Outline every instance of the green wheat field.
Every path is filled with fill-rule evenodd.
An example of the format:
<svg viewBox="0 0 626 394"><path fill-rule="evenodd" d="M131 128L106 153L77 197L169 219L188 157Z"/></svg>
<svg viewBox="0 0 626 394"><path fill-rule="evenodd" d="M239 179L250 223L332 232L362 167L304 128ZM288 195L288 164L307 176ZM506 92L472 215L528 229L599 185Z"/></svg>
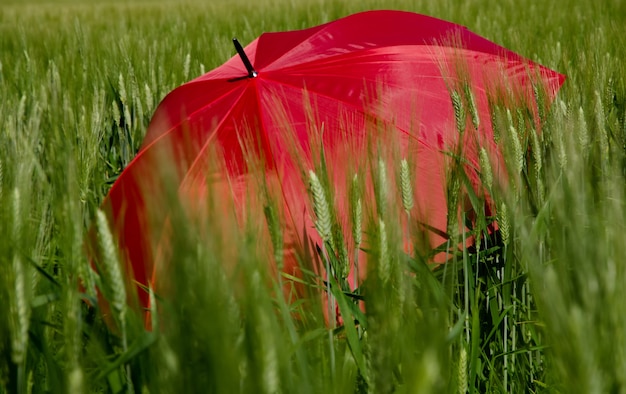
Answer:
<svg viewBox="0 0 626 394"><path fill-rule="evenodd" d="M626 1L450 0L255 0L172 1L0 0L0 393L281 393L536 393L626 393ZM364 220L356 230L366 235L363 248L370 257L367 278L358 288L342 286L340 276L331 285L333 298L342 314L343 324L326 324L321 279L311 272L296 281L312 295L287 301L279 288L293 278L271 274L266 249L280 255L281 225L269 200L266 209L270 239L260 238L227 215L203 225L204 231L194 231L197 220L173 212L172 269L168 276L169 296L153 291L152 330L147 330L125 283L106 218L98 208L112 183L137 152L156 105L173 88L216 67L234 55L232 36L247 44L263 32L306 28L363 10L384 8L414 11L465 25L472 31L568 76L554 103L543 108L541 133L529 126L526 112L519 108L500 108L494 119L511 178L505 185L491 180L487 166L480 171L497 208L499 232L487 233L484 214L471 232L481 241L452 256L446 264L434 268L420 253L406 254L402 236L406 214L401 204L392 204L383 220ZM105 269L94 271L84 245L91 228L105 257ZM320 167L311 181L311 204L333 193L321 180L326 169ZM402 176L401 160L370 166L379 178L381 166ZM103 302L86 283L97 283L107 301L108 321L103 320ZM401 201L406 184L388 188L391 201ZM350 238L334 233L334 247ZM238 280L228 279L233 268Z"/></svg>

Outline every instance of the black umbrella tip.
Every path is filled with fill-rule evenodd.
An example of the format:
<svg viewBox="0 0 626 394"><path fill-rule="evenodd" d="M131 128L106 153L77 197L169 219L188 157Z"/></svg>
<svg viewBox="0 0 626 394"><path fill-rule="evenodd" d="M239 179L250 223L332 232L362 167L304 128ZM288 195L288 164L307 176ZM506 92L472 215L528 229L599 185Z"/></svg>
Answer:
<svg viewBox="0 0 626 394"><path fill-rule="evenodd" d="M250 78L254 78L258 76L258 74L252 65L244 50L242 46L239 42L237 38L233 38L233 43L237 52L241 59L248 73L248 77Z"/></svg>

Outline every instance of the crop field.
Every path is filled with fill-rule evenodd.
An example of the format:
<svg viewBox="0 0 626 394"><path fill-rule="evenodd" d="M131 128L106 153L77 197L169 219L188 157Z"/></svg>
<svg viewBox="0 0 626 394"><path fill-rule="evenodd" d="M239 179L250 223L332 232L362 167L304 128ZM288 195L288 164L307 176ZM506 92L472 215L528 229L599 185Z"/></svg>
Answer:
<svg viewBox="0 0 626 394"><path fill-rule="evenodd" d="M0 0L0 393L214 393L492 393L626 393L626 1L450 0L256 0L152 0ZM137 153L157 105L172 89L223 64L234 55L233 36L245 45L264 32L306 29L362 10L393 9L417 12L463 25L479 35L568 77L552 103L539 102L540 130L524 107L501 107L492 120L508 173L506 182L492 179L488 161L478 170L496 212L494 219L478 209L473 228L455 235L463 247L441 264L432 263L432 252L406 242L412 230L406 188L417 188L400 158L370 163L360 175L374 179L376 201L362 201L350 194L349 201L325 200L334 193L325 176L336 164L323 162L309 174L311 212L324 243L317 256L299 255L302 275L277 274L283 254L280 204L271 195L264 201L264 223L242 227L234 208L219 210L208 200L204 216L192 215L170 193L159 200L169 204L172 235L162 287L146 289L151 299L148 315L141 311L101 204L113 183ZM352 283L334 271L328 277L311 266L314 260L336 265L345 250L360 250L368 262L366 273ZM348 204L353 213L342 232L332 204ZM464 175L450 171L448 204L458 211L454 188ZM102 261L94 262L88 244L95 244Z"/></svg>

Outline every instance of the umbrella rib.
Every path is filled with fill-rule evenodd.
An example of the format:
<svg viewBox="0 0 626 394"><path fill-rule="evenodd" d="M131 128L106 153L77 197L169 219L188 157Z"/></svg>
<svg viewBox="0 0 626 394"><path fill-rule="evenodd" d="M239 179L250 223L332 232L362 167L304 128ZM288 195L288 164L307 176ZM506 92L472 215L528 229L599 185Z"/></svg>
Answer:
<svg viewBox="0 0 626 394"><path fill-rule="evenodd" d="M307 41L310 42L314 41L315 39L323 34L328 32L328 30L335 28L336 21L332 22L329 22L325 24L316 26L317 29L297 44L292 46L292 48L285 52L264 67L266 68L290 55L294 52L299 49L302 44ZM363 50L373 49L379 46L375 46L373 47L368 47L357 50L351 47L350 53L357 53ZM345 21L358 15L359 14L355 14L341 19L345 22ZM369 11L360 14L370 13L375 11ZM440 21L452 25L450 22ZM462 26L461 27L469 31L466 27ZM392 11L395 12L403 12L401 11Z"/></svg>
<svg viewBox="0 0 626 394"><path fill-rule="evenodd" d="M421 138L410 133L403 128L393 124L392 120L379 117L379 119L391 125L407 135L411 138L417 139L419 141L425 144L427 143L421 139ZM355 104L344 101L340 101L350 107L354 108L355 111L364 116L366 115L366 111L361 107ZM279 81L272 79L272 82L289 88L298 90L303 88L296 85L291 84ZM329 99L336 100L336 98L320 92L314 90L309 92Z"/></svg>
<svg viewBox="0 0 626 394"><path fill-rule="evenodd" d="M316 73L311 71L318 71L321 69L332 70L338 68L338 63L345 60L340 57L347 55L343 53L324 58L315 60L305 63L300 63L294 66L284 68L277 70L267 70L273 73L278 73L285 75L309 77L314 76L322 78L331 76L346 79L358 79L375 83L382 82L372 78L368 78L362 75L358 76L328 73ZM365 61L361 59L358 64L377 64L375 63L387 64L391 62L389 60L381 61L379 60ZM450 79L458 80L458 77L444 76L441 72L436 75L428 76L428 78L439 79ZM364 49L350 53L350 61L354 62L355 53L377 50L381 48L364 48ZM471 56L484 54L488 56L494 56L484 52L469 50L464 51L469 52ZM433 60L429 57L412 63L419 63L432 64ZM404 85L385 81L385 84L394 87L404 87ZM364 58L376 55L374 52L366 55L362 54L359 57ZM406 63L406 61L398 61L398 63ZM432 56L437 57L433 53ZM271 80L279 82L274 79Z"/></svg>
<svg viewBox="0 0 626 394"><path fill-rule="evenodd" d="M424 145L433 149L439 149L428 142L418 135L415 135L411 133L404 128L394 124L392 120L383 118L381 116L380 120L406 134L410 138L416 139L420 143ZM355 109L355 111L364 116L366 115L365 110L361 107L352 103L341 101L343 103ZM270 81L292 89L303 89L296 85L291 84L279 81L273 79ZM320 92L314 91L309 91L310 93L318 95L327 98L331 99L336 100L336 98ZM269 78L264 78L267 80Z"/></svg>
<svg viewBox="0 0 626 394"><path fill-rule="evenodd" d="M283 53L268 64L264 67L266 68L286 57L292 53L302 45L305 41L310 41L317 36L322 32L326 31L327 28L333 24L330 22L316 27L311 28L309 30L317 29L309 35L303 38L297 45L293 45L291 49Z"/></svg>
<svg viewBox="0 0 626 394"><path fill-rule="evenodd" d="M339 100L335 97L320 92L315 90L310 90L306 87L303 87L293 84L282 81L274 80L276 79L271 79L272 83L274 83L291 89L298 90L302 90L327 98L337 101L339 101L345 104L355 108L358 112L363 112L363 110L359 108L359 106L349 102ZM269 78L265 78L266 80Z"/></svg>
<svg viewBox="0 0 626 394"><path fill-rule="evenodd" d="M217 135L220 129L223 125L230 114L233 112L237 105L235 104L226 112L218 124L213 129L212 134L208 136L192 163L186 171L184 176L180 183L179 190L186 182L188 177L193 171L200 161L200 159L205 152L209 145ZM245 93L247 89L243 89L242 91L235 101L236 104Z"/></svg>
<svg viewBox="0 0 626 394"><path fill-rule="evenodd" d="M275 59L270 63L265 66L266 68L288 56L299 48L302 43L306 41L312 41L317 37L324 33L329 29L333 29L332 23L328 23L319 27L322 27L314 32L309 36ZM355 54L363 51L380 48L380 46L374 46L372 47L368 47L360 48L356 50L352 47L349 53L351 54ZM346 53L339 53L341 54L334 55L328 56L330 57L320 59L320 60L329 59L339 55L343 55ZM427 46L431 44L426 43L420 44L414 43L405 45L422 45ZM458 26L470 32L465 26L457 25Z"/></svg>
<svg viewBox="0 0 626 394"><path fill-rule="evenodd" d="M525 59L522 56L498 44L491 42L471 31L465 26L457 25L452 28L460 27L463 32L471 35L465 38L470 41L474 40L476 45L481 44L489 43L489 48L484 48L484 50L476 50L465 48L461 49L491 55L498 57L505 57L509 60L516 60L521 61ZM297 45L292 47L291 49L272 61L272 62L265 66L266 68L285 58L297 49L304 41L313 39L317 36L325 32L330 26L325 26L315 32ZM455 48L454 43L439 42L433 36L433 42L429 42L402 44L406 46L420 46L431 47L433 46L449 48ZM374 46L370 47L360 48L356 51L353 47L349 52L351 56L360 52L378 49L382 46ZM345 55L345 53L341 53L316 60L314 61L332 59L338 56Z"/></svg>
<svg viewBox="0 0 626 394"><path fill-rule="evenodd" d="M358 80L376 83L382 83L379 80L371 78L341 75L329 73L327 74L302 74L303 76L308 77L313 75L320 78L327 77L336 77L344 79ZM401 88L406 86L404 85L385 81L384 85L390 86L396 88ZM440 79L445 80L446 78L442 76L429 76L428 79ZM290 74L296 76L301 74ZM425 93L419 92L421 96ZM457 80L457 78L454 79Z"/></svg>
<svg viewBox="0 0 626 394"><path fill-rule="evenodd" d="M310 68L318 68L321 66L333 65L333 63L344 62L348 61L352 63L358 62L363 63L371 63L361 60L378 54L372 52L384 50L384 51L388 51L392 48L396 48L399 46L387 46L385 47L378 47L362 48L348 52L344 52L310 60L305 62L300 62L295 65L280 68L278 69L284 72L294 69L302 69L307 70ZM432 46L423 44L409 44L400 46L405 47L423 47L428 48ZM268 71L274 71L269 66L265 68L270 70ZM405 56L405 51L402 51L401 55Z"/></svg>
<svg viewBox="0 0 626 394"><path fill-rule="evenodd" d="M368 78L361 76L357 77L350 75L338 75L331 73L313 73L310 71L318 71L321 69L332 70L340 67L340 62L346 60L341 58L347 54L342 53L325 58L319 59L304 63L300 63L294 66L286 67L279 70L271 70L271 72L280 72L284 74L296 76L317 76L322 78L332 76L344 79L359 79L376 83L377 79ZM463 49L465 56L465 60L458 59L457 61L462 61L470 63L472 58L479 56L487 56L482 60L485 64L492 60L500 61L502 57L489 52L479 51L468 49ZM359 64L377 64L375 63L387 64L392 61L387 60L383 61L377 60L368 61L363 59L376 55L375 53L363 54L363 52L379 50L381 48L364 48L364 49L350 53L350 61L354 62L354 56L360 57ZM440 74L427 77L429 78L459 81L459 77L443 75L443 71L440 68ZM431 56L420 59L416 59L413 63L418 64L422 62L428 64L434 63L431 57L439 58L436 53L432 53ZM404 85L385 81L385 84L395 87L403 87ZM455 48L448 46L439 46L442 48ZM411 45L414 46L420 46L429 47L429 45ZM484 91L482 85L479 90ZM399 61L400 64L406 61Z"/></svg>
<svg viewBox="0 0 626 394"><path fill-rule="evenodd" d="M148 149L152 147L156 143L163 138L173 132L179 130L181 125L185 122L185 118L180 118L182 119L173 125L167 130L163 132L157 137L150 142L147 146L141 148L139 153ZM204 111L208 108L206 106L202 106L189 114L185 117L188 119L203 111ZM211 103L216 103L233 92L232 90L217 98ZM198 81L196 82L192 81L185 84L198 84L206 81ZM239 100L245 91L245 88L244 88L235 101ZM179 88L185 87L184 85Z"/></svg>
<svg viewBox="0 0 626 394"><path fill-rule="evenodd" d="M310 73L308 68L293 67L292 70L296 72L286 74L292 76L310 77L314 76L319 78L330 77L335 77L343 79L360 80L375 83L383 83L383 81L361 75L357 76L331 73ZM447 80L456 82L460 81L460 78L452 76L445 76L441 74L436 75L424 76L425 79L438 79L446 81ZM396 88L403 88L407 85L387 81L384 81L384 84ZM473 86L473 88L482 93L485 89L481 86ZM361 64L389 63L387 62L378 62L372 62L363 63ZM332 70L337 67L333 65L332 67L327 67L328 70ZM310 63L306 65L314 65L314 63ZM318 67L311 67L310 69L318 68ZM424 94L420 91L420 95ZM285 70L281 70L283 73ZM272 81L276 81L273 78Z"/></svg>
<svg viewBox="0 0 626 394"><path fill-rule="evenodd" d="M272 162L273 168L276 169L276 175L279 180L278 186L280 190L282 196L285 201L287 200L287 192L284 186L284 179L282 179L281 173L278 169L278 164L276 161L276 157L272 149L272 145L268 140L267 146L270 150L270 154ZM287 215L292 224L296 223L295 217L291 206L286 206L286 210L288 211ZM265 123L264 118L259 105L259 114L258 114L260 125L261 130L265 130ZM257 88L255 91L256 100L260 105L261 101L260 90ZM267 177L266 180L267 183Z"/></svg>

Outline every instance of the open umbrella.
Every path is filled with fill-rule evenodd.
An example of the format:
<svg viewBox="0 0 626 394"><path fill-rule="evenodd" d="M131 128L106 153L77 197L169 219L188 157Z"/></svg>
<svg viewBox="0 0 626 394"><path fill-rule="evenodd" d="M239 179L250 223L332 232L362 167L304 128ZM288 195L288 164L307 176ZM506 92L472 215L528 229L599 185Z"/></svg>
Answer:
<svg viewBox="0 0 626 394"><path fill-rule="evenodd" d="M181 181L181 188L203 188L207 152L218 149L222 152L228 173L235 179L244 179L248 169L246 143L265 161L266 173L284 187L286 222L285 243L288 247L306 242L298 230L304 228L306 237L319 243L305 189L295 190L304 183L297 160L312 161L315 143L323 145L330 167L337 165L352 150L360 149L376 128L392 135L402 156L412 157L415 191L415 218L433 230L430 242L433 247L444 240L449 222L445 188L446 152L461 144L471 184L478 185L479 149L484 146L491 153L496 152L490 114L490 94L505 85L526 97L532 97L531 82L541 81L551 99L564 81L564 76L528 60L471 32L462 26L415 13L395 11L368 11L304 30L263 34L244 49L235 41L238 54L221 66L173 90L157 108L139 152L112 187L103 204L110 218L129 272L139 284L147 285L154 277L154 241L163 235L153 235L154 228L148 225L148 208L151 198L160 192L154 169L160 163L159 152L166 148L173 152L175 170ZM459 112L451 98L458 92L467 109L464 116L474 133L459 133ZM285 262L285 270L294 270L295 258ZM138 291L143 306L149 302L145 291ZM335 186L340 189L346 185L339 182Z"/></svg>

